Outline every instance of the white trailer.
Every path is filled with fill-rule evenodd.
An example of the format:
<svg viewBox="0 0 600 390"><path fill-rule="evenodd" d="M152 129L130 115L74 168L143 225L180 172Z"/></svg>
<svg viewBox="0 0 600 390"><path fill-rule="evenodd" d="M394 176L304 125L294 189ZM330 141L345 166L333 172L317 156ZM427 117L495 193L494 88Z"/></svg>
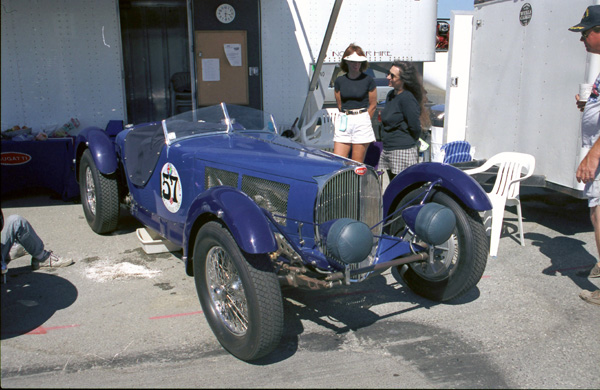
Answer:
<svg viewBox="0 0 600 390"><path fill-rule="evenodd" d="M332 75L334 66L321 67L321 64L335 64L340 62L343 52L350 43L355 43L363 48L369 62L390 62L394 60L419 61L434 61L437 13L437 0L344 0L284 0L261 0L263 83L263 99L265 110L276 114L285 120L293 120L301 114L305 101L308 108L303 114L308 117L322 107ZM319 73L314 90L309 91L315 70ZM340 5L339 14L334 14L336 5ZM282 19L283 14L289 18Z"/></svg>
<svg viewBox="0 0 600 390"><path fill-rule="evenodd" d="M446 115L444 127L444 143L456 140L468 140L475 149L475 159L486 159L501 151L514 151L532 154L536 159L535 174L545 179L541 185L582 198L582 184L577 183L575 176L576 167L587 152L581 146L580 126L581 114L576 107L574 97L581 83L592 83L600 71L600 56L587 53L578 34L568 31L569 27L579 22L586 8L593 4L599 4L598 0L485 0L475 5L473 12L453 12L451 16L451 29L446 96Z"/></svg>
<svg viewBox="0 0 600 390"><path fill-rule="evenodd" d="M82 128L93 125L103 128L110 119L124 119L126 111L124 90L122 53L117 0L98 1L94 0L36 1L25 0L2 0L1 25L1 127L2 131L15 125L32 127L36 131L60 126L71 118L78 118Z"/></svg>
<svg viewBox="0 0 600 390"><path fill-rule="evenodd" d="M94 125L103 128L110 119L127 119L125 83L123 77L123 57L118 0L2 0L1 46L2 102L1 124L2 131L15 125L27 125L40 130L50 124L61 125L73 117L80 119L81 128ZM329 75L318 71L321 78L307 99L314 70L322 63L337 63L347 45L354 42L364 48L370 62L390 61L401 59L413 61L434 61L437 0L345 0L294 0L259 0L255 14L260 14L260 56L261 67L249 69L253 76L259 71L262 78L262 102L264 110L273 113L280 122L291 123L300 116L306 101L308 106L307 116L321 107ZM191 11L187 11L190 37L194 37ZM341 4L337 18L331 18L335 4ZM187 0L188 10L192 9L197 0ZM196 18L215 18L213 13L196 16ZM245 18L241 12L236 18ZM200 77L192 71L193 78ZM330 39L324 47L325 38Z"/></svg>

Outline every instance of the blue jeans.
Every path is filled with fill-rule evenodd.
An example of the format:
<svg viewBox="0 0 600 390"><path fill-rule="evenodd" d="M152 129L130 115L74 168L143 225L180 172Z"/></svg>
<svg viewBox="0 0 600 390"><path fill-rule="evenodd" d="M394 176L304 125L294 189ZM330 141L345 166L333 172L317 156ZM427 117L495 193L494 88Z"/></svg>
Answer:
<svg viewBox="0 0 600 390"><path fill-rule="evenodd" d="M30 223L24 218L18 215L11 215L6 218L3 229L1 233L1 262L2 270L6 270L6 260L14 243L17 242L21 244L25 250L35 258L42 261L46 253L43 242L36 233Z"/></svg>

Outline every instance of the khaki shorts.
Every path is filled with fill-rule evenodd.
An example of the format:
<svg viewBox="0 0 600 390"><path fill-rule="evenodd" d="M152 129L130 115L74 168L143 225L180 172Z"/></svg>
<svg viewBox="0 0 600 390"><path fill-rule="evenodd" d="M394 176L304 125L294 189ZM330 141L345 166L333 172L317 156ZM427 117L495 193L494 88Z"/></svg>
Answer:
<svg viewBox="0 0 600 390"><path fill-rule="evenodd" d="M584 189L584 194L588 199L588 205L591 209L591 207L600 206L600 181L597 177L594 181L586 183Z"/></svg>
<svg viewBox="0 0 600 390"><path fill-rule="evenodd" d="M375 137L371 122L371 118L367 112L355 115L340 115L335 124L335 131L333 141L335 142L355 144L363 144L370 143L375 141ZM339 120L344 120L344 116L347 119L346 129L343 131L339 129L344 126L340 126Z"/></svg>

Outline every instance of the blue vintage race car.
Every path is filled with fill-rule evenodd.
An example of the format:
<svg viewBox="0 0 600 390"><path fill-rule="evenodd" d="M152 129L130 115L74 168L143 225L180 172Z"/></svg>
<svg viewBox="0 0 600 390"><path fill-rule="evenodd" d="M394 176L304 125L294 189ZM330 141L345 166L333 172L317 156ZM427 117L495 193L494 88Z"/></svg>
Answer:
<svg viewBox="0 0 600 390"><path fill-rule="evenodd" d="M190 111L159 122L129 127L112 137L99 128L85 128L76 140L76 166L84 213L91 228L101 235L117 229L120 206L126 204L129 212L146 226L182 248L187 274L194 277L201 305L214 334L225 349L242 360L254 360L271 352L280 342L284 324L281 285L315 289L324 289L360 282L391 267L397 267L406 284L417 293L432 300L445 301L461 296L478 283L486 266L489 244L479 212L491 209L490 200L477 182L453 166L437 163L422 163L411 167L394 178L383 195L377 172L370 166L304 146L280 135L273 117L267 113L243 106L221 104Z"/></svg>

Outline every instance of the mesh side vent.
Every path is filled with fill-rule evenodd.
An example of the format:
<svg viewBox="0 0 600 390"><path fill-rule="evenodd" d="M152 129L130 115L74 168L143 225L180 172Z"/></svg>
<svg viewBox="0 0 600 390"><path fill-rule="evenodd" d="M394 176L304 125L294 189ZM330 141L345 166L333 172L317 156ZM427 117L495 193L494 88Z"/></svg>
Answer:
<svg viewBox="0 0 600 390"><path fill-rule="evenodd" d="M237 188L238 174L233 172L228 171L211 167L206 167L205 172L205 190L217 186L229 186Z"/></svg>
<svg viewBox="0 0 600 390"><path fill-rule="evenodd" d="M276 222L284 226L286 225L287 210L289 190L289 185L256 177L248 176L242 176L242 191L252 198L259 206L270 212L273 216Z"/></svg>

